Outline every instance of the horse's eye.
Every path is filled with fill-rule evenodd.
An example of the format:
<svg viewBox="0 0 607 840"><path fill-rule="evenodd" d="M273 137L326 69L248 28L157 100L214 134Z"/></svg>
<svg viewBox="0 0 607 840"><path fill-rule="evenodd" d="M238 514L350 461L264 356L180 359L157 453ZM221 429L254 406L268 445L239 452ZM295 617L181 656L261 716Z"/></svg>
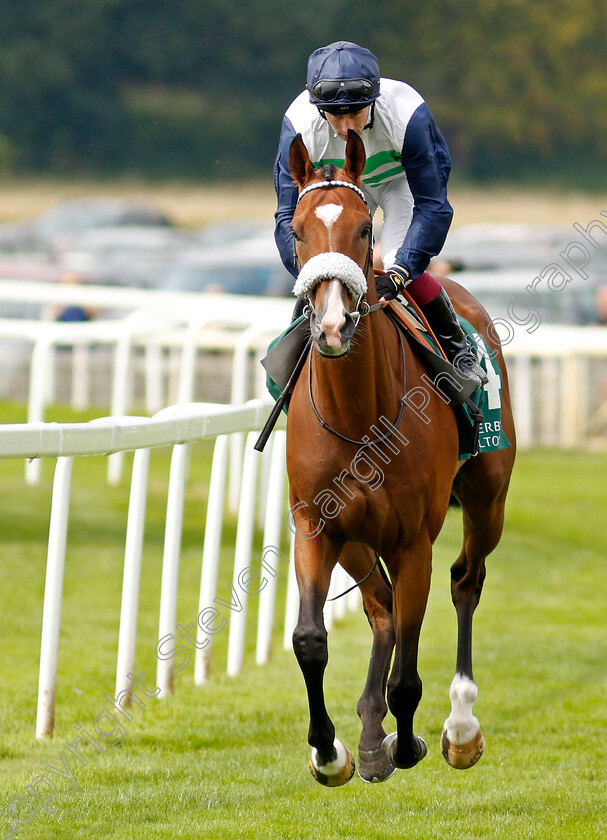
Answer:
<svg viewBox="0 0 607 840"><path fill-rule="evenodd" d="M361 237L364 238L370 238L372 230L371 225L367 225L362 229L361 233Z"/></svg>
<svg viewBox="0 0 607 840"><path fill-rule="evenodd" d="M301 241L301 240L297 233L291 225L290 229L292 233L295 240L296 241Z"/></svg>

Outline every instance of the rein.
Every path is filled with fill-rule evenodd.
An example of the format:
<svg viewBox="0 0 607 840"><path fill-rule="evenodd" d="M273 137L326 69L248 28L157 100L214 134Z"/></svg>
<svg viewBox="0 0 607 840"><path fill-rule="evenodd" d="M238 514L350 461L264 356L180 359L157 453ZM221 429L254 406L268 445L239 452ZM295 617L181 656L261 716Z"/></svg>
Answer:
<svg viewBox="0 0 607 840"><path fill-rule="evenodd" d="M358 441L346 436L329 426L322 418L315 404L312 391L312 368L311 359L308 368L308 387L310 403L314 413L318 421L322 427L343 441L353 444L359 447L369 447L383 442L392 436L398 428L402 419L406 406L406 357L403 338L400 329L395 325L399 341L403 366L403 396L400 402L399 412L397 417L386 433L375 438Z"/></svg>
<svg viewBox="0 0 607 840"><path fill-rule="evenodd" d="M373 573L378 566L380 561L380 555L375 552L375 560L369 572L360 580L356 582L346 590L342 592L338 595L330 598L326 598L326 602L335 601L342 597L346 595L358 587L368 579Z"/></svg>

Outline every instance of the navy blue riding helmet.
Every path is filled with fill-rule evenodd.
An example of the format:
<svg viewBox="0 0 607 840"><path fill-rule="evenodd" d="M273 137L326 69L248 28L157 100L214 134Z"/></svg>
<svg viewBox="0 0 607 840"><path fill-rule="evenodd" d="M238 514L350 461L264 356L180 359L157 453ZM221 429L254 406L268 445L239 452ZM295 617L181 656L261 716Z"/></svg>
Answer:
<svg viewBox="0 0 607 840"><path fill-rule="evenodd" d="M310 102L322 110L334 114L352 113L369 105L380 96L380 74L377 59L369 50L347 41L338 41L313 51L308 61L306 86L310 96Z"/></svg>

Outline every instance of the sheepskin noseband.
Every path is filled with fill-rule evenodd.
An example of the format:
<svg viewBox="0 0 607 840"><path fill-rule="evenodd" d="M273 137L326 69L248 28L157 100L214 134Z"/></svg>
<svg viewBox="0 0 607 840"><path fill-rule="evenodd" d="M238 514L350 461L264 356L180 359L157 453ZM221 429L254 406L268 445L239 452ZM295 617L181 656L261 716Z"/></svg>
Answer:
<svg viewBox="0 0 607 840"><path fill-rule="evenodd" d="M367 284L365 276L361 268L349 257L344 254L336 252L325 252L312 257L302 268L299 274L293 290L294 295L301 297L307 297L319 282L326 279L338 279L345 285L353 297L357 298L367 293Z"/></svg>

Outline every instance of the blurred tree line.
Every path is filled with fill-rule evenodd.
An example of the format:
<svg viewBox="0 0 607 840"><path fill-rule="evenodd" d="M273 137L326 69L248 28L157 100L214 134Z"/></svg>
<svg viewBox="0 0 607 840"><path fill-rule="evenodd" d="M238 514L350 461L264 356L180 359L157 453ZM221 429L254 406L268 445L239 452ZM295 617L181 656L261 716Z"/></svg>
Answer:
<svg viewBox="0 0 607 840"><path fill-rule="evenodd" d="M304 86L307 57L314 48L338 39L353 40L370 48L378 57L383 75L408 81L425 96L451 148L455 178L558 180L581 186L606 185L607 87L606 81L607 5L604 0L429 0L405 3L401 0L308 0L304 3L267 0L0 0L0 168L7 174L31 173L105 175L139 174L146 177L212 179L270 175L283 111Z"/></svg>

